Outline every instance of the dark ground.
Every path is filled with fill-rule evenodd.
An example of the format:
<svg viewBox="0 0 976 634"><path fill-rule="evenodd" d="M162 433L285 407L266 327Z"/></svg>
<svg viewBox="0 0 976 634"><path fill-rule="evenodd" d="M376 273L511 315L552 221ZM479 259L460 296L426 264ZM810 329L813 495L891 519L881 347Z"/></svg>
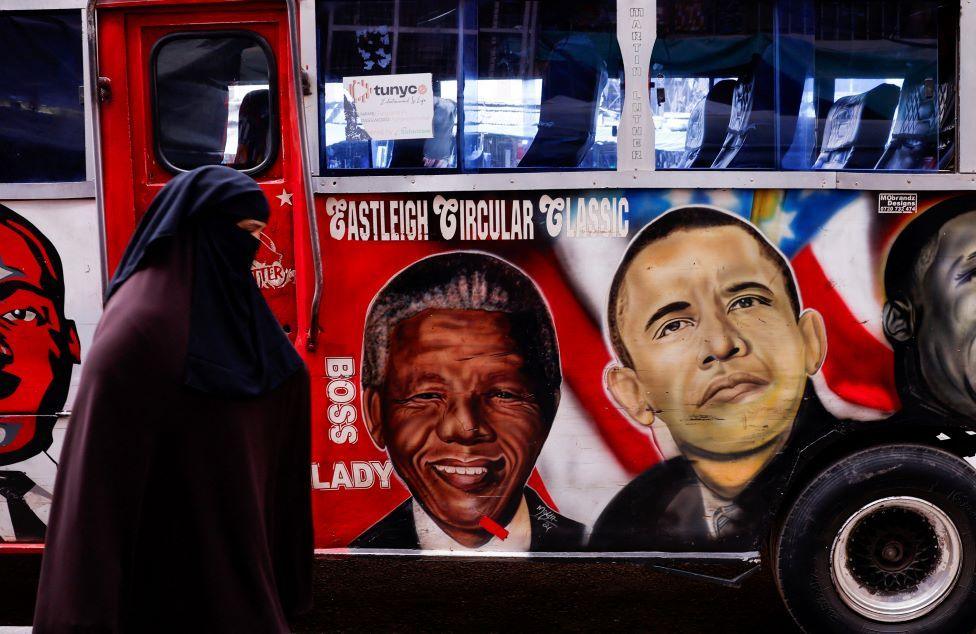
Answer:
<svg viewBox="0 0 976 634"><path fill-rule="evenodd" d="M672 633L796 632L768 574L762 572L747 579L738 590L683 577L650 571L645 565L632 562L587 562L500 560L446 560L359 557L318 559L316 569L316 604L313 612L296 624L300 632L419 632L470 631L481 632L564 631L667 632ZM29 625L41 560L39 555L0 555L0 625Z"/></svg>

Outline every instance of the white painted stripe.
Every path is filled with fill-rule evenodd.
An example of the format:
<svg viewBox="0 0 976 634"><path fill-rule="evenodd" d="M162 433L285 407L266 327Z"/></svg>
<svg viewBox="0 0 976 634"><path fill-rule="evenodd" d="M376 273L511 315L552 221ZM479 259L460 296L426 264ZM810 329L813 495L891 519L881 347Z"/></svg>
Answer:
<svg viewBox="0 0 976 634"><path fill-rule="evenodd" d="M861 326L884 345L890 347L884 335L881 322L882 304L875 276L877 266L872 256L874 251L869 241L874 215L872 207L873 197L859 196L833 216L810 243L812 251L828 279Z"/></svg>
<svg viewBox="0 0 976 634"><path fill-rule="evenodd" d="M864 421L874 421L884 419L892 413L881 411L848 402L839 396L830 389L821 372L811 377L817 395L827 411L835 417L841 419Z"/></svg>
<svg viewBox="0 0 976 634"><path fill-rule="evenodd" d="M589 415L584 409L568 385L564 383L557 415L536 465L542 480L561 514L590 528L607 504L631 479L627 472L621 467L611 449L607 446Z"/></svg>
<svg viewBox="0 0 976 634"><path fill-rule="evenodd" d="M7 503L5 499L0 498L0 538L6 541L14 541L16 537L11 517L9 511Z"/></svg>
<svg viewBox="0 0 976 634"><path fill-rule="evenodd" d="M33 488L24 495L24 500L37 517L46 525L50 522L48 520L51 509L52 498L50 493L36 484Z"/></svg>

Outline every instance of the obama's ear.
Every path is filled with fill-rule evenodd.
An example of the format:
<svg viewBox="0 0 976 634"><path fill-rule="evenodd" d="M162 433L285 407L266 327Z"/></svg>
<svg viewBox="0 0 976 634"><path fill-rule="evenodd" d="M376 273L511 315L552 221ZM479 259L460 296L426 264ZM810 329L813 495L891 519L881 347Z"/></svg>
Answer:
<svg viewBox="0 0 976 634"><path fill-rule="evenodd" d="M617 404L625 410L632 419L641 424L647 426L652 425L655 419L654 408L647 400L645 393L636 373L633 369L628 367L612 364L605 370L605 382L607 387Z"/></svg>
<svg viewBox="0 0 976 634"><path fill-rule="evenodd" d="M883 307L882 323L885 334L891 342L905 343L915 335L911 303L903 300L888 300Z"/></svg>
<svg viewBox="0 0 976 634"><path fill-rule="evenodd" d="M804 343L804 356L805 369L808 376L816 374L822 366L827 352L827 340L825 324L821 315L818 311L811 309L806 309L800 315L798 323Z"/></svg>
<svg viewBox="0 0 976 634"><path fill-rule="evenodd" d="M363 416L366 427L374 443L379 450L383 451L386 449L383 437L382 410L382 400L379 391L373 387L365 387L363 394Z"/></svg>

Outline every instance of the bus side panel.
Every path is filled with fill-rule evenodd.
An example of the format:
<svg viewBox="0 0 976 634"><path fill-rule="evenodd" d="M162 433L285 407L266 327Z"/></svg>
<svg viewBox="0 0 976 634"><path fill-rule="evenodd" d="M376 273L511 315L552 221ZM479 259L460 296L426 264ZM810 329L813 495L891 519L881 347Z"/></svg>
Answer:
<svg viewBox="0 0 976 634"><path fill-rule="evenodd" d="M0 499L0 536L3 542L42 542L48 517L61 442L81 372L80 362L89 346L101 311L102 288L97 213L94 200L34 200L30 201L0 201L0 346L0 487L6 492ZM17 500L11 505L11 492Z"/></svg>
<svg viewBox="0 0 976 634"><path fill-rule="evenodd" d="M313 369L314 421L312 478L317 547L411 550L552 551L721 552L754 553L803 447L829 432L861 424L898 425L903 393L921 393L895 362L920 339L900 337L886 305L885 276L910 290L913 270L885 262L889 248L911 220L946 214L932 206L956 194L775 190L634 190L621 190L318 196L317 204L325 277L321 342ZM933 345L965 367L955 329L932 323ZM908 259L935 247L918 231L900 247ZM960 250L976 229L976 214L956 220Z"/></svg>

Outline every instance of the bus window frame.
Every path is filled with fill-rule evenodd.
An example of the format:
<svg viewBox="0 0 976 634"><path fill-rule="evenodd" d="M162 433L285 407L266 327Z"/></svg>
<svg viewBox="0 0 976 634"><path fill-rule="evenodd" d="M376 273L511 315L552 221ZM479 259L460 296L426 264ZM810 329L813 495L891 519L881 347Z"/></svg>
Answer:
<svg viewBox="0 0 976 634"><path fill-rule="evenodd" d="M956 147L958 172L964 174L976 174L976 117L964 116L961 105L967 101L972 102L976 99L976 50L976 37L962 37L962 33L973 33L976 28L976 7L968 0L962 0L960 4L959 25L957 43L957 89L956 94L957 132Z"/></svg>
<svg viewBox="0 0 976 634"><path fill-rule="evenodd" d="M976 44L976 38L958 37L956 79L957 90L956 169L950 172L903 172L799 170L674 170L656 171L654 159L644 169L628 169L622 165L619 156L616 170L540 169L526 170L512 169L479 172L430 174L419 170L406 174L375 170L364 173L323 173L317 164L312 174L314 193L320 195L358 193L406 193L411 192L567 189L611 189L623 187L658 189L702 188L763 189L858 189L931 190L976 189L976 117L965 117L959 104L976 100L976 60ZM959 34L976 30L976 7L964 0L960 4ZM302 0L303 38L310 31L314 37L315 0ZM307 128L315 131L308 141L317 143L320 124L316 100L310 105L306 102ZM316 69L315 47L302 43L302 66L311 72ZM644 0L640 2L652 16L657 14L657 0ZM633 4L618 0L618 13ZM625 129L621 129L617 139L619 147ZM319 161L317 152L311 160Z"/></svg>
<svg viewBox="0 0 976 634"><path fill-rule="evenodd" d="M4 0L4 11L35 11L78 10L81 18L82 60L83 60L81 89L84 99L85 179L78 181L30 182L0 182L0 200L91 199L96 198L96 164L97 156L95 144L95 105L92 98L91 80L92 39L86 14L88 4L87 0Z"/></svg>
<svg viewBox="0 0 976 634"><path fill-rule="evenodd" d="M319 152L318 93L317 45L316 0L300 0L298 8L300 37L300 65L308 80L308 95L303 92L302 109L305 121L305 129L314 132L307 135L306 142L308 150L311 172L307 175L311 178L319 175L320 163Z"/></svg>
<svg viewBox="0 0 976 634"><path fill-rule="evenodd" d="M254 177L269 169L276 161L280 153L282 123L278 95L277 61L272 48L265 38L257 32L244 29L222 29L220 30L199 30L181 31L170 33L158 39L153 45L150 52L150 94L152 142L155 159L161 167L175 175L191 170L175 166L164 154L160 145L160 126L158 109L157 64L159 53L162 47L173 41L182 39L225 38L244 38L255 42L264 52L268 63L270 104L269 109L270 122L274 123L275 132L271 134L271 144L264 159L256 166L246 169L237 170L244 174Z"/></svg>

